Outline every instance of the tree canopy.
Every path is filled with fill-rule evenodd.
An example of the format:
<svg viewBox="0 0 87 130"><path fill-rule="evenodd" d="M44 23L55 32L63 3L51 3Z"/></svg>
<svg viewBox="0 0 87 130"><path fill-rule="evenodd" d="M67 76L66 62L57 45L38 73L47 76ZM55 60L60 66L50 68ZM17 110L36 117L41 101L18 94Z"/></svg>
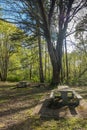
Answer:
<svg viewBox="0 0 87 130"><path fill-rule="evenodd" d="M29 38L31 37L34 39L36 38L38 42L39 52L39 62L40 66L38 67L42 68L38 71L42 71L40 73L40 78L42 74L42 79L41 79L43 82L43 72L44 68L42 64L43 64L44 60L43 61L41 60L43 56L42 49L43 46L46 46L42 44L42 39L44 39L47 49L49 53L51 66L52 68L51 72L52 78L51 82L54 84L58 84L62 82L61 81L63 74L61 74L65 71L63 68L64 64L62 59L67 60L67 49L64 53L64 45L66 50L67 48L67 37L68 37L76 31L76 40L77 38L77 37L81 36L82 31L86 32L86 13L83 15L80 14L80 12L86 10L87 6L87 1L85 0L84 1L82 0L79 1L75 0L44 0L46 1L38 0L13 0L12 1L8 0L3 1L1 0L1 2L3 17L0 19L4 20L5 18L5 20L15 24L23 30ZM17 38L20 38L21 41L21 37L19 37L19 33L15 33L18 35L13 35L11 40L17 40ZM77 46L81 46L79 47L82 48L82 46L79 41L79 43L75 45ZM25 39L27 40L23 43L26 44L23 46L26 46L27 41L30 42L30 40L29 40ZM64 58L64 54L66 51L66 59ZM69 69L68 66L68 62L66 62L67 69ZM77 20L79 21L78 22L74 22ZM80 18L83 20L78 20ZM10 15L9 17L9 13L10 11ZM32 44L31 47L32 49ZM76 25L76 29L75 27ZM66 40L66 44L65 42Z"/></svg>

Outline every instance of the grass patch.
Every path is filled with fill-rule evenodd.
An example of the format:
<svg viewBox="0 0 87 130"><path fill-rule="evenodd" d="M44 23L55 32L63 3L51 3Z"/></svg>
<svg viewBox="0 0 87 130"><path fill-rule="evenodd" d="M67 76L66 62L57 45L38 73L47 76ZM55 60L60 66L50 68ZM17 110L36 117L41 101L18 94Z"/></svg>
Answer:
<svg viewBox="0 0 87 130"><path fill-rule="evenodd" d="M56 120L52 118L46 119L45 117L44 119L39 116L35 116L33 115L33 111L35 107L41 99L42 99L46 96L47 96L50 91L50 89L48 90L35 87L19 88L15 88L15 85L17 84L7 83L1 83L0 86L0 129L11 130L87 130L87 119L85 118L74 118L76 117L71 118L67 118ZM84 87L77 88L76 86L77 91L87 100L86 93L87 93L87 89L83 88Z"/></svg>
<svg viewBox="0 0 87 130"><path fill-rule="evenodd" d="M34 123L32 125L32 129L37 130L87 130L87 120L85 119L81 119L75 118L67 119L55 120L51 119L53 120L43 120L34 118L34 122L33 120Z"/></svg>

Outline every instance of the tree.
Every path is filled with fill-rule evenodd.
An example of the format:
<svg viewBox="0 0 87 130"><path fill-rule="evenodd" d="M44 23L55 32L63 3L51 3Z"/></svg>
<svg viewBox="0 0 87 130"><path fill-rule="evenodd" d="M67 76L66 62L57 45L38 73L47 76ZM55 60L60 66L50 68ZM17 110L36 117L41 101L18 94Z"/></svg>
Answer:
<svg viewBox="0 0 87 130"><path fill-rule="evenodd" d="M38 22L37 25L37 35L38 41L39 53L39 69L40 81L41 82L43 83L44 81L43 70L42 57L42 52L41 39L40 28Z"/></svg>
<svg viewBox="0 0 87 130"><path fill-rule="evenodd" d="M86 0L80 0L79 2L76 0L44 0L46 1L38 0L20 0L16 1L12 0L11 2L8 0L6 0L9 5L10 2L10 6L14 7L12 8L8 8L8 10L13 9L13 13L17 16L15 17L11 17L13 18L9 20L13 20L17 17L16 21L15 22L20 24L24 29L30 31L28 30L35 32L36 28L36 23L38 22L40 27L41 35L43 32L43 36L45 37L47 44L50 57L51 63L52 63L53 73L52 83L55 84L61 83L60 82L60 75L62 59L62 53L63 41L65 38L68 26L68 23L71 21L78 11L82 9L86 4ZM56 46L55 48L54 43L52 37L53 31L53 27L56 28L57 28L56 36L55 42L56 40ZM14 8L17 7L16 9ZM56 20L53 19L55 18ZM56 25L55 23L56 21Z"/></svg>
<svg viewBox="0 0 87 130"><path fill-rule="evenodd" d="M77 41L75 46L77 51L80 55L80 62L81 62L79 75L78 76L78 81L84 74L84 78L85 78L85 74L87 71L87 28L86 30L87 24L87 14L82 18L84 19L81 19L78 23L76 27L76 30L75 37Z"/></svg>
<svg viewBox="0 0 87 130"><path fill-rule="evenodd" d="M0 77L2 81L6 81L7 79L7 75L8 69L10 55L11 56L16 50L15 51L16 47L17 43L18 45L17 41L16 43L12 41L13 37L17 36L15 34L19 32L21 32L23 33L20 29L20 31L19 30L16 26L6 22L4 22L0 20Z"/></svg>
<svg viewBox="0 0 87 130"><path fill-rule="evenodd" d="M84 52L82 53L86 53L84 54L87 55L87 14L82 18L84 19L81 19L78 23L76 27L76 30L75 37L77 41L76 47L80 50Z"/></svg>

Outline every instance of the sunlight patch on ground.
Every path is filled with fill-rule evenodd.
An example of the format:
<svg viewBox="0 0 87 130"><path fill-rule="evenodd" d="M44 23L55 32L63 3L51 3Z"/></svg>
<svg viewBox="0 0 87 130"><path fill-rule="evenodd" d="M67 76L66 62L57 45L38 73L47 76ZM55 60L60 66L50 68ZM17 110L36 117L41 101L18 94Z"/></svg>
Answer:
<svg viewBox="0 0 87 130"><path fill-rule="evenodd" d="M34 112L35 108L39 102L39 101L45 99L43 98L48 98L50 93L50 89L48 92L48 90L35 87L21 88L19 89L15 88L14 90L15 85L12 86L12 84L6 83L2 83L0 86L1 101L0 102L0 129L13 130L31 130L29 129L36 130L58 130L56 129L63 130L70 130L74 129L77 130L79 129L86 130L87 128L87 119L82 119L78 118L78 119L74 117L75 118L65 119L55 120L51 118L47 119L49 118L41 119L39 115L34 115ZM82 86L82 88L73 87L79 91L84 96L86 93L87 92L84 86L84 90ZM80 109L82 112L84 108L80 106L78 109ZM87 99L87 97L84 98ZM83 128L84 125L84 129Z"/></svg>

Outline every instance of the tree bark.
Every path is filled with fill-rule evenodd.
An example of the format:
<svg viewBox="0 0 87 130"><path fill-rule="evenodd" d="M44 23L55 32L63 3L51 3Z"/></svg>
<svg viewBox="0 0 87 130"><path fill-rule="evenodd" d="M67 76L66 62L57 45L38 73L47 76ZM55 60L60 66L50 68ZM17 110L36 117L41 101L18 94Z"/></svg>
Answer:
<svg viewBox="0 0 87 130"><path fill-rule="evenodd" d="M44 7L43 1L42 0L38 0L38 4L40 9L40 13L43 20L43 25L44 35L46 39L48 47L48 50L50 57L53 69L53 75L52 82L53 84L57 84L60 83L60 76L62 61L62 53L63 41L65 38L67 28L69 20L69 17L72 5L74 1L75 0L69 0L67 4L67 8L64 6L66 6L64 2L65 1L59 0L59 13L58 20L59 18L58 27L58 31L59 29L58 36L57 45L55 49L53 45L51 38L52 40L51 33L51 26L52 20L51 20L53 15L54 9L54 8L56 1L54 0L51 1L50 10L48 14L48 17L46 13L47 13Z"/></svg>
<svg viewBox="0 0 87 130"><path fill-rule="evenodd" d="M7 49L7 43L8 42L4 43L4 48L2 50L1 60L0 64L1 74L0 72L1 76L0 74L1 78L1 81L6 81L7 79L8 66L9 60L9 53Z"/></svg>
<svg viewBox="0 0 87 130"><path fill-rule="evenodd" d="M39 24L37 24L37 30L38 36L38 40L39 52L39 70L40 82L44 83L42 82L44 82L43 69L42 56L42 51L41 40L40 31Z"/></svg>
<svg viewBox="0 0 87 130"><path fill-rule="evenodd" d="M30 68L28 69L30 69L29 74L30 81L32 78L32 64L30 64Z"/></svg>
<svg viewBox="0 0 87 130"><path fill-rule="evenodd" d="M1 71L1 81L6 81L7 79L7 74L8 62L8 58L7 55L3 61L3 65Z"/></svg>
<svg viewBox="0 0 87 130"><path fill-rule="evenodd" d="M44 71L44 77L46 81L47 75L47 55L46 44L45 45L45 58Z"/></svg>
<svg viewBox="0 0 87 130"><path fill-rule="evenodd" d="M67 49L66 38L65 39L65 49L66 61L66 74L67 82L68 84L68 79L69 75L68 70L68 60Z"/></svg>
<svg viewBox="0 0 87 130"><path fill-rule="evenodd" d="M48 43L48 49L51 61L53 70L53 75L51 84L52 84L56 85L60 83L60 75L62 60L62 50L63 40L62 38L60 42L60 38L58 41L58 45L55 50L51 42L50 41L46 43Z"/></svg>
<svg viewBox="0 0 87 130"><path fill-rule="evenodd" d="M38 35L38 39L39 51L39 70L40 78L40 82L44 83L42 82L44 82L43 69L42 61L42 57L41 44L41 39L40 35Z"/></svg>

